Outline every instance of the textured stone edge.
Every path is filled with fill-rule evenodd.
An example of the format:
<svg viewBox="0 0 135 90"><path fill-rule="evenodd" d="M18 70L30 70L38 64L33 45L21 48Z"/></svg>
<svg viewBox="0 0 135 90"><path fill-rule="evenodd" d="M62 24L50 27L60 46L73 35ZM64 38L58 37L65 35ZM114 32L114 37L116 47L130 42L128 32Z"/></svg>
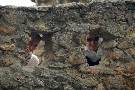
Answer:
<svg viewBox="0 0 135 90"><path fill-rule="evenodd" d="M110 3L116 5L114 4L118 5L116 4L121 4L122 5L127 3L125 2L99 2L85 3L78 3L72 2L74 3L60 4L59 4L55 6L56 5L52 6L54 5L40 6L33 6L29 7L19 6L21 7L9 5L7 6L1 6L0 4L0 9L4 9L2 8L7 9L14 9L21 10L25 10L28 11L26 10L31 11L48 11L49 9L58 8L70 8L68 9L72 8L72 9L80 7L87 7L95 5L100 5L98 4L104 5ZM134 4L135 2L130 2Z"/></svg>

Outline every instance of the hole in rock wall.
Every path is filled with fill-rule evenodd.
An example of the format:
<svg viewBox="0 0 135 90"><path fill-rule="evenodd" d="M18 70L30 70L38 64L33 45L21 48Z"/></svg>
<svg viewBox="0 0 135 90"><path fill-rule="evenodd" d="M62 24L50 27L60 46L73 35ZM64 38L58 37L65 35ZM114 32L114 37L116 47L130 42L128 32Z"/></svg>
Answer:
<svg viewBox="0 0 135 90"><path fill-rule="evenodd" d="M69 55L69 63L72 63L70 64L77 66L75 65L79 65L85 63L86 63L90 66L93 66L98 65L101 60L101 58L103 54L102 48L101 48L103 40L104 39L98 31L95 30L91 31L87 33L81 35L80 40L81 40L80 44L83 44L74 48L76 49L72 49L74 50L70 52L72 53L70 57Z"/></svg>
<svg viewBox="0 0 135 90"><path fill-rule="evenodd" d="M90 66L98 65L100 60L101 60L102 53L102 49L101 51L100 46L103 40L103 38L98 35L94 35L94 33L90 32L86 35L86 44L84 50L85 48L84 54L85 52L85 56L87 60L87 62L89 65Z"/></svg>
<svg viewBox="0 0 135 90"><path fill-rule="evenodd" d="M52 32L48 32L42 31L32 30L30 36L29 34L29 39L25 49L25 54L26 52L25 57L27 62L32 61L31 58L32 60L33 58L33 62L32 63L34 64L26 64L29 66L33 65L36 66L46 63L47 65L48 60L52 60L53 56L53 52L52 45L53 47L52 37L53 33ZM33 63L36 62L35 61L39 61L35 63L37 63L37 65Z"/></svg>
<svg viewBox="0 0 135 90"><path fill-rule="evenodd" d="M25 53L25 58L27 62L27 65L30 66L37 66L41 64L42 62L42 55L44 51L44 46L45 44L43 40L42 42L42 37L39 33L35 32L31 32L31 34L29 38L28 45L27 43L25 51L26 55Z"/></svg>

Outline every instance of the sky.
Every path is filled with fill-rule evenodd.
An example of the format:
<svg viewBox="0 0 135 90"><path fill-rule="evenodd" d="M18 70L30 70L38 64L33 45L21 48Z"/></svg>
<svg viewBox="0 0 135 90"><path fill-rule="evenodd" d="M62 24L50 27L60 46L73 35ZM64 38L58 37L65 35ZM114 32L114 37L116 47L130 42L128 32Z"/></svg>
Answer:
<svg viewBox="0 0 135 90"><path fill-rule="evenodd" d="M21 6L26 6L26 7L30 6L34 6L36 4L30 1L32 0L0 0L0 5L4 6L8 5Z"/></svg>

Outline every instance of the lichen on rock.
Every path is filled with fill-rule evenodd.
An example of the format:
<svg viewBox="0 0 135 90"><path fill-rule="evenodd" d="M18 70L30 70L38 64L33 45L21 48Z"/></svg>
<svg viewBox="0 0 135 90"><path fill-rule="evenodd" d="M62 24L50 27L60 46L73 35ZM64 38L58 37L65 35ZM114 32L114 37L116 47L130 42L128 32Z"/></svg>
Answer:
<svg viewBox="0 0 135 90"><path fill-rule="evenodd" d="M113 90L111 89L120 90L134 90L134 72L135 74L134 65L135 53L134 46L134 19L130 16L134 14L134 9L129 8L129 4L122 2L96 2L92 3L76 3L64 4L55 6L37 7L18 7L0 6L0 57L0 89L3 90ZM101 59L100 65L94 66L93 74L91 69L87 71L86 68L82 68L83 70L79 70L79 64L86 58L83 54L83 48L85 44L85 38L86 34L91 31L95 31L99 36L105 38L102 46L104 53ZM37 48L34 52L42 61L41 65L37 67L27 67L21 64L23 58L25 60L23 54L24 52L32 32L42 36L42 40ZM135 4L131 2L132 6ZM88 1L86 0L80 0L83 1Z"/></svg>

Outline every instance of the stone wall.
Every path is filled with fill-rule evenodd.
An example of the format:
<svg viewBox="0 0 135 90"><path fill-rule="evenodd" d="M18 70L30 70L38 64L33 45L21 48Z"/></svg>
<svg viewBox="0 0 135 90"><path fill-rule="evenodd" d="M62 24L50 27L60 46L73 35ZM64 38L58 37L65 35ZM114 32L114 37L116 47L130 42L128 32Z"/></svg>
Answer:
<svg viewBox="0 0 135 90"><path fill-rule="evenodd" d="M81 2L82 3L89 3L93 1L91 0L31 0L31 1L36 3L38 7L39 6L53 5L63 4L75 2L77 3Z"/></svg>
<svg viewBox="0 0 135 90"><path fill-rule="evenodd" d="M75 3L87 3L100 2L123 2L127 1L134 2L135 0L31 0L31 1L36 3L38 5L36 6L41 6L54 5L54 6L60 4L65 4L74 2Z"/></svg>
<svg viewBox="0 0 135 90"><path fill-rule="evenodd" d="M41 89L50 90L90 90L115 90L133 90L134 86L134 75L135 71L134 67L135 51L134 44L135 33L134 29L135 19L135 12L134 3L102 3L98 3L86 4L79 4L73 3L69 4L65 4L53 7L38 7L34 8L1 6L0 9L0 57L1 74L0 81L0 86L2 90L18 90L37 90ZM102 58L100 72L101 73L97 75L82 73L78 72L78 70L73 68L71 64L68 63L69 56L71 52L74 48L82 46L83 42L82 37L87 33L92 30L96 30L101 29L97 33L104 38L103 48L105 53ZM23 52L28 42L30 32L35 32L43 36L42 42L39 46L40 50L35 50L35 54L39 56L43 61L42 65L36 69L31 68L26 70L20 66L23 58L22 52ZM19 63L19 66L14 65ZM61 79L56 79L59 77Z"/></svg>

